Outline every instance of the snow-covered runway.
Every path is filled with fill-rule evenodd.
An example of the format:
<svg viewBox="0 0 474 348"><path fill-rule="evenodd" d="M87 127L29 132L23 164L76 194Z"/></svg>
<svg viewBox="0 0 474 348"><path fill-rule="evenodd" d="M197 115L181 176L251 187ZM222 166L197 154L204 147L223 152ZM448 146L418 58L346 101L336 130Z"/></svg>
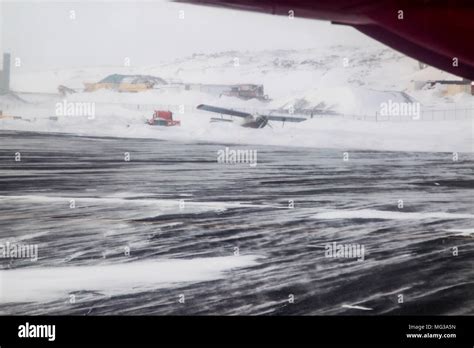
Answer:
<svg viewBox="0 0 474 348"><path fill-rule="evenodd" d="M473 154L463 152L455 162L451 153L366 151L350 150L346 161L343 150L289 146L215 144L148 139L108 138L4 131L0 135L0 244L38 245L38 259L1 258L0 314L382 314L472 314L472 280L474 240L468 232L473 228L472 177ZM217 152L225 147L258 150L258 165L217 163ZM328 257L326 248L335 244L364 246L364 259ZM21 153L21 161L15 161L16 152ZM400 293L405 301L399 304Z"/></svg>

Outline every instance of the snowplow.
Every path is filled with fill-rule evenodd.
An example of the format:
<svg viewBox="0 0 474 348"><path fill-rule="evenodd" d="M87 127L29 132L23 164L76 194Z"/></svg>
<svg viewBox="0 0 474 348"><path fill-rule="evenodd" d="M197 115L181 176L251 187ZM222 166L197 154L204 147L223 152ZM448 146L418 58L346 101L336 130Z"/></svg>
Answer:
<svg viewBox="0 0 474 348"><path fill-rule="evenodd" d="M147 121L147 124L155 126L180 126L180 121L174 120L173 119L173 114L171 111L167 111L155 110L153 115L152 118Z"/></svg>

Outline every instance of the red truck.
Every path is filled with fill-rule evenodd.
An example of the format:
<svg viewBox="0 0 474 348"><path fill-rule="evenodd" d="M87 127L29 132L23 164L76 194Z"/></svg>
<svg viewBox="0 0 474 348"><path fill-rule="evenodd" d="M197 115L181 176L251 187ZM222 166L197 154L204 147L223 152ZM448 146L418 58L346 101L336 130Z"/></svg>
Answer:
<svg viewBox="0 0 474 348"><path fill-rule="evenodd" d="M180 121L174 120L173 119L173 115L171 111L167 111L155 110L152 118L146 122L150 125L163 126L180 126Z"/></svg>

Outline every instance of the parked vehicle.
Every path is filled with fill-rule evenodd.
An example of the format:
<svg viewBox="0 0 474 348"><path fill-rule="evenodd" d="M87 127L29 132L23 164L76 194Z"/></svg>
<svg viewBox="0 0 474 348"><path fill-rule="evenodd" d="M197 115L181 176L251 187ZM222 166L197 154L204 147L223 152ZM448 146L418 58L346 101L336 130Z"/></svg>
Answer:
<svg viewBox="0 0 474 348"><path fill-rule="evenodd" d="M180 121L174 120L173 119L173 113L170 111L155 110L153 115L151 119L146 122L150 125L159 126L180 126Z"/></svg>

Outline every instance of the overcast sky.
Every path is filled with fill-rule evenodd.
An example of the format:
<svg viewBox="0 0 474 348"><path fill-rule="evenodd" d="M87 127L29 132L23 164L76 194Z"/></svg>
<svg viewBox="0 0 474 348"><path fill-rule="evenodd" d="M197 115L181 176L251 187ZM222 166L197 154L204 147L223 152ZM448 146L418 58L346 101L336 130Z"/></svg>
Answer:
<svg viewBox="0 0 474 348"><path fill-rule="evenodd" d="M208 53L230 50L292 49L310 48L336 44L369 45L375 42L350 27L333 25L327 22L284 17L175 3L162 0L151 1L56 1L52 2L38 1L0 1L1 50L11 52L13 57L20 57L23 69L32 70L69 67L107 65L123 65L125 57L129 57L132 65L147 65L197 53ZM184 11L184 19L180 19L180 11Z"/></svg>

